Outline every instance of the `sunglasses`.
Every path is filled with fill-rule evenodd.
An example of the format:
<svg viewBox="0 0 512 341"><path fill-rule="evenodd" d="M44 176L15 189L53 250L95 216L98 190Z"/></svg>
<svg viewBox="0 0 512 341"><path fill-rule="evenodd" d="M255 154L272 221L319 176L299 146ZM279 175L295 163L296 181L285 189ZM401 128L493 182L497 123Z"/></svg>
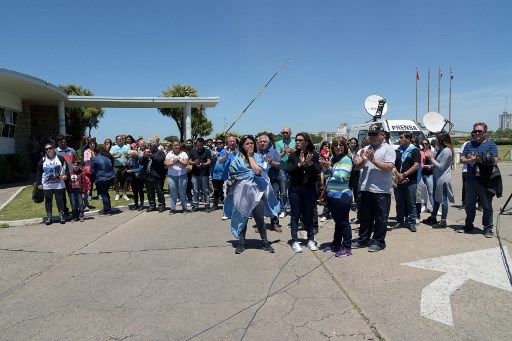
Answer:
<svg viewBox="0 0 512 341"><path fill-rule="evenodd" d="M223 142L221 141L218 141L214 143L218 144L223 144Z"/></svg>
<svg viewBox="0 0 512 341"><path fill-rule="evenodd" d="M52 150L55 148L51 147L46 147L45 150Z"/></svg>
<svg viewBox="0 0 512 341"><path fill-rule="evenodd" d="M473 129L472 134L483 133L483 130L474 130Z"/></svg>
<svg viewBox="0 0 512 341"><path fill-rule="evenodd" d="M370 132L369 131L368 136L373 137L373 136L377 136L379 134L376 132Z"/></svg>
<svg viewBox="0 0 512 341"><path fill-rule="evenodd" d="M281 134L290 134L290 132L281 132Z"/></svg>

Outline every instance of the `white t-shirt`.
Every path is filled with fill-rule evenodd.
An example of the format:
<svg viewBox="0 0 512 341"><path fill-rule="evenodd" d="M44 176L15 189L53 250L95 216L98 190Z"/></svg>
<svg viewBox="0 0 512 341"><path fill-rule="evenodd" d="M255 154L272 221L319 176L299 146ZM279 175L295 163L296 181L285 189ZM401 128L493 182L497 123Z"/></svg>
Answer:
<svg viewBox="0 0 512 341"><path fill-rule="evenodd" d="M471 142L469 141L465 141L467 142L464 142L460 148L459 155L461 154L465 147L467 143ZM467 164L463 164L462 171L463 172L467 172Z"/></svg>
<svg viewBox="0 0 512 341"><path fill-rule="evenodd" d="M177 162L176 161L173 165L168 168L168 176L179 176L183 175L187 173L187 169L186 166L181 163ZM184 162L188 161L188 155L187 153L183 151L178 154L180 155L175 155L171 150L166 156L166 160L176 160L174 161L180 160Z"/></svg>
<svg viewBox="0 0 512 341"><path fill-rule="evenodd" d="M392 172L386 172L382 171L375 166L373 162L367 161L360 174L359 187L360 185L360 191L366 191L374 193L387 193L391 194L392 188ZM374 152L374 157L382 162L394 164L396 159L396 153L394 148L385 142L383 142ZM359 151L358 155L360 155L369 148L374 148L370 145L365 147Z"/></svg>
<svg viewBox="0 0 512 341"><path fill-rule="evenodd" d="M52 160L46 157L44 158L43 165L42 182L43 190L60 189L65 189L65 182L62 180L60 180L60 176L65 174L65 169L56 155Z"/></svg>

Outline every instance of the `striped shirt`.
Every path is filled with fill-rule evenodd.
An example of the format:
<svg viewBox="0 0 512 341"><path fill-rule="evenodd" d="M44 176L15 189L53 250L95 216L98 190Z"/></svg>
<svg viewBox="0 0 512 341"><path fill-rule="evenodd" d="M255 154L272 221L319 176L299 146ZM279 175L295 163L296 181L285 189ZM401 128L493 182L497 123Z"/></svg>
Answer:
<svg viewBox="0 0 512 341"><path fill-rule="evenodd" d="M326 189L329 197L340 197L342 193L346 193L351 196L351 192L349 188L349 180L353 166L351 158L347 155L340 160L336 163L327 171L325 173L329 178L327 182Z"/></svg>

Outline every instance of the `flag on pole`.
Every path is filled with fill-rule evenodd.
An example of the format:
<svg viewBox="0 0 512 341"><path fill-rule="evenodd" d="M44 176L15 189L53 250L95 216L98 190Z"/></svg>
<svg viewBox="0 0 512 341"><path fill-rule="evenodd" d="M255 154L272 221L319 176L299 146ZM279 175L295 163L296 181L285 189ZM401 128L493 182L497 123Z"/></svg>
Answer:
<svg viewBox="0 0 512 341"><path fill-rule="evenodd" d="M420 77L418 69L416 67L416 80L420 80Z"/></svg>
<svg viewBox="0 0 512 341"><path fill-rule="evenodd" d="M454 75L453 72L450 71L450 79L453 79Z"/></svg>
<svg viewBox="0 0 512 341"><path fill-rule="evenodd" d="M441 79L443 77L443 73L441 69L439 67L439 78Z"/></svg>

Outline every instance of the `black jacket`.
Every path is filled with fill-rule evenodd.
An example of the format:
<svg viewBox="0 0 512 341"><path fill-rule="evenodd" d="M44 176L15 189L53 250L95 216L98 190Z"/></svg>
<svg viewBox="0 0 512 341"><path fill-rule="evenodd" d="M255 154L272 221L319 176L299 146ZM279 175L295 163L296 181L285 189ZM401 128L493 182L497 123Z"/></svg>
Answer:
<svg viewBox="0 0 512 341"><path fill-rule="evenodd" d="M295 186L310 187L315 187L318 180L322 168L319 162L319 154L315 151L313 151L313 163L311 166L307 166L297 167L300 159L300 151L297 151L289 155L287 166L290 177L290 181L291 185Z"/></svg>
<svg viewBox="0 0 512 341"><path fill-rule="evenodd" d="M165 178L167 171L165 167L164 162L166 156L164 152L160 150L154 150L150 156L143 157L142 164L146 172L146 177L151 178ZM148 167L150 161L151 159L151 165Z"/></svg>
<svg viewBox="0 0 512 341"><path fill-rule="evenodd" d="M481 183L492 195L501 198L503 191L502 179L500 171L497 165L494 165L494 157L488 152L484 153L486 154L481 155L481 162L477 163L473 168L474 176L477 182Z"/></svg>

